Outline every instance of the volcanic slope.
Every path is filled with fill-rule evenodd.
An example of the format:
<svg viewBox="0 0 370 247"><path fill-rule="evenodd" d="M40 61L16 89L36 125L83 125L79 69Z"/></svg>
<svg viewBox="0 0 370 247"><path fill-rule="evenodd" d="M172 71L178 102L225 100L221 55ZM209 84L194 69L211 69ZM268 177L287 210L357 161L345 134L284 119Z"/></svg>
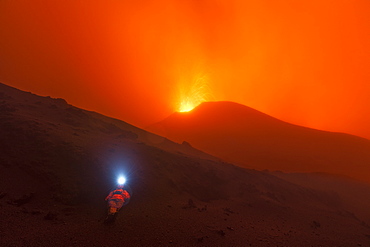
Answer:
<svg viewBox="0 0 370 247"><path fill-rule="evenodd" d="M336 174L348 176L360 180L370 182L370 140L347 134L323 131L308 128L287 123L246 106L231 102L204 102L190 112L184 113L175 113L157 124L148 127L149 130L177 142L187 141L194 147L221 158L226 161L243 167L261 170L267 169L272 170L280 170L288 172L319 172Z"/></svg>
<svg viewBox="0 0 370 247"><path fill-rule="evenodd" d="M369 219L356 217L356 212L350 211L337 193L299 186L267 173L242 168L222 162L187 145L180 145L146 132L124 122L71 106L61 99L42 97L0 84L0 246L216 246L370 246L370 237ZM129 204L123 208L114 224L104 225L105 209L104 198L113 187L119 173L126 174L132 197Z"/></svg>

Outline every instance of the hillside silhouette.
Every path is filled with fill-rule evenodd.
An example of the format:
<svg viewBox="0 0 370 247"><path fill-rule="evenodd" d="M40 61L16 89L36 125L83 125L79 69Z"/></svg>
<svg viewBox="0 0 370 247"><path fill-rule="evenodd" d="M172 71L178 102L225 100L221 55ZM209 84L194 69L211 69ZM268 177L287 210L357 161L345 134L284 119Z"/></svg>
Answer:
<svg viewBox="0 0 370 247"><path fill-rule="evenodd" d="M323 179L333 186L328 191L323 187L310 187L309 178L300 184L294 179L302 175L275 174L238 167L196 149L187 143L179 144L157 135L152 134L122 121L69 105L65 100L39 96L0 84L0 246L112 246L116 245L139 246L368 246L370 242L370 216L367 212L370 204L365 200L363 204L352 207L347 195L356 196L357 188L361 188L358 197L370 191L367 185L339 179L334 182ZM106 209L104 199L110 190L114 187L117 175L122 173L126 175L132 197L129 204L123 208L114 224L110 225L103 224ZM349 192L337 192L344 183L352 186ZM261 119L269 118L261 113Z"/></svg>
<svg viewBox="0 0 370 247"><path fill-rule="evenodd" d="M243 167L261 170L279 170L289 172L318 172L329 173L347 176L360 180L370 182L370 140L347 134L324 131L298 126L279 120L246 106L231 102L204 102L190 112L184 113L174 113L162 121L149 127L148 130L180 143L185 141L194 147L227 161Z"/></svg>

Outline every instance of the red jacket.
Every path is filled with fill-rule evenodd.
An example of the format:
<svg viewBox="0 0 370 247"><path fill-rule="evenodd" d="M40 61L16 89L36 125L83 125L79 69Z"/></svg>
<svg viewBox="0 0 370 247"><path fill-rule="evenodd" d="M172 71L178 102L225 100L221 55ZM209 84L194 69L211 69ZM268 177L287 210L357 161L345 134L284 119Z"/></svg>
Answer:
<svg viewBox="0 0 370 247"><path fill-rule="evenodd" d="M109 200L113 199L125 201L125 200L130 198L130 196L128 192L126 190L122 189L118 189L111 191L107 197L106 196L105 200Z"/></svg>

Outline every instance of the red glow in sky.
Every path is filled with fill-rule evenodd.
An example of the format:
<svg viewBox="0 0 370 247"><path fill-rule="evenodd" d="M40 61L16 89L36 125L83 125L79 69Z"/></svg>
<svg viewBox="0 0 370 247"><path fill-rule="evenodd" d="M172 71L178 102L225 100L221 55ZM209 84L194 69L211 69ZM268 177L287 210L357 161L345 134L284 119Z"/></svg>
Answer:
<svg viewBox="0 0 370 247"><path fill-rule="evenodd" d="M319 129L344 132L370 138L370 4L369 0L339 1L320 0L306 1L191 0L187 1L153 0L141 1L95 0L83 1L1 0L0 8L0 82L38 94L64 98L71 104L121 119L140 127L159 121L178 109L185 92L194 92L192 85L200 78L206 78L207 87L201 94L213 100L224 100L238 102L288 122Z"/></svg>

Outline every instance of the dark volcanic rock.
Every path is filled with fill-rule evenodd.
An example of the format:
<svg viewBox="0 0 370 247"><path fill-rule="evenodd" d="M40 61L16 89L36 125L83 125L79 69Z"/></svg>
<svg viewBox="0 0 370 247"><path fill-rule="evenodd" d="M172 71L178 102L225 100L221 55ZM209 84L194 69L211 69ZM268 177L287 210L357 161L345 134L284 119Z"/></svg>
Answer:
<svg viewBox="0 0 370 247"><path fill-rule="evenodd" d="M0 246L114 246L118 245L137 246L269 246L353 246L353 239L365 246L370 245L369 214L358 214L369 210L370 203L366 200L356 208L349 208L348 197L326 184L318 188L311 188L307 184L297 185L297 181L280 178L266 172L245 169L221 161L186 144L178 144L118 120L71 106L63 100L37 96L0 84L0 101L4 111L0 111L0 199ZM107 212L104 199L115 185L116 176L126 174L128 181L126 188L132 195L130 202L120 210L114 223L107 225L103 223ZM369 194L370 188L362 186L360 195L351 189L352 196ZM358 184L347 182L344 187L360 188Z"/></svg>

